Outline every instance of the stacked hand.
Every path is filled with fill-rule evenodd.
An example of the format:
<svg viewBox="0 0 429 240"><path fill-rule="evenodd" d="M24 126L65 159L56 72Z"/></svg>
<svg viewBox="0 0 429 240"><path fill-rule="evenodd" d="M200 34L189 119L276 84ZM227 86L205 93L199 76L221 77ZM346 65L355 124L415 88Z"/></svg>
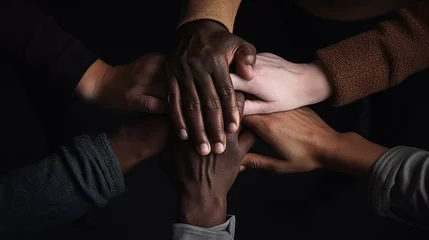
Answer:
<svg viewBox="0 0 429 240"><path fill-rule="evenodd" d="M100 60L96 62L88 69L76 89L79 95L89 102L93 102L103 107L129 111L153 113L161 113L166 111L165 102L165 80L166 78L164 70L165 66L165 56L161 54L152 53L144 56L136 60L131 63L112 67Z"/></svg>
<svg viewBox="0 0 429 240"><path fill-rule="evenodd" d="M273 54L267 53L261 53L257 55L254 71L254 80L248 81L235 74L231 74L231 78L235 89L253 95L257 99L248 99L245 106L244 115L262 114L285 111L320 102L328 98L332 93L327 77L322 69L317 63L303 64L296 64L285 60Z"/></svg>
<svg viewBox="0 0 429 240"><path fill-rule="evenodd" d="M242 170L246 168L259 168L274 171L280 173L307 172L318 168L323 167L361 177L367 178L371 170L373 164L387 149L381 146L368 141L357 134L353 133L338 133L326 124L317 114L307 107L305 107L285 112L262 115L246 116L243 120L244 124L248 125L253 131L274 148L281 157L275 158L252 153L247 154L244 159Z"/></svg>
<svg viewBox="0 0 429 240"><path fill-rule="evenodd" d="M165 111L165 58L163 54L150 53L130 63L113 67L99 60L92 65L84 75L76 90L85 100L98 104L103 107L133 112L161 113ZM143 160L157 155L164 149L169 133L169 127L168 120L166 115L147 115L138 117L132 124L124 125L116 132L108 136L111 147L124 173Z"/></svg>
<svg viewBox="0 0 429 240"><path fill-rule="evenodd" d="M180 27L178 33L180 40L177 50L168 66L168 93L169 111L177 133L182 140L190 138L201 155L207 155L213 150L217 155L225 151L226 143L225 127L230 133L237 132L240 122L234 89L229 74L229 67L234 60L237 73L244 79L252 80L256 50L252 45L231 33L222 25L216 22L208 20L200 20L187 23Z"/></svg>
<svg viewBox="0 0 429 240"><path fill-rule="evenodd" d="M222 154L218 155L211 153L205 156L199 155L190 141L182 141L176 138L172 143L171 155L168 159L174 162L178 184L180 206L179 217L180 222L202 227L212 227L224 223L226 218L226 200L227 194L233 183L238 173L243 158L255 141L254 135L249 132L240 133L237 131L234 133L227 133L226 138L227 145L226 149ZM243 93L236 93L238 107L241 118L243 112L244 98Z"/></svg>

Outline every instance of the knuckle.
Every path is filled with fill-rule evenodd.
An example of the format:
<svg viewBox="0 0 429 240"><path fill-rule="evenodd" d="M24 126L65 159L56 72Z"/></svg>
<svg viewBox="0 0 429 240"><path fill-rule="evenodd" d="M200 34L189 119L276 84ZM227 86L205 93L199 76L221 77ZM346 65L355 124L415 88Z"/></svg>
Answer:
<svg viewBox="0 0 429 240"><path fill-rule="evenodd" d="M259 163L258 159L252 156L250 157L249 158L249 165L251 168L255 168L255 169L259 167Z"/></svg>
<svg viewBox="0 0 429 240"><path fill-rule="evenodd" d="M217 111L221 109L221 105L219 100L215 99L208 99L204 101L204 107L206 110L213 111Z"/></svg>
<svg viewBox="0 0 429 240"><path fill-rule="evenodd" d="M246 55L241 59L245 62L251 64L255 62L256 61L256 57L254 55L248 54Z"/></svg>
<svg viewBox="0 0 429 240"><path fill-rule="evenodd" d="M143 106L147 111L151 111L155 110L155 103L153 99L148 99L143 102Z"/></svg>
<svg viewBox="0 0 429 240"><path fill-rule="evenodd" d="M223 86L219 88L219 92L218 94L223 97L232 97L234 93L234 90L232 86Z"/></svg>
<svg viewBox="0 0 429 240"><path fill-rule="evenodd" d="M173 105L179 102L179 99L177 94L172 92L168 94L167 97L167 101L169 105Z"/></svg>
<svg viewBox="0 0 429 240"><path fill-rule="evenodd" d="M199 101L187 101L185 106L187 111L192 112L200 112L201 110L201 105Z"/></svg>

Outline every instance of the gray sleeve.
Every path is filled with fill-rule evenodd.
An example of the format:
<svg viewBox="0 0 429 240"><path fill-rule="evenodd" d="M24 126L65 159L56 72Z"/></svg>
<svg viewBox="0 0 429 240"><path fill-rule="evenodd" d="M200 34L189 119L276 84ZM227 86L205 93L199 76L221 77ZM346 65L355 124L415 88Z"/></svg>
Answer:
<svg viewBox="0 0 429 240"><path fill-rule="evenodd" d="M93 208L105 206L110 198L124 191L124 184L121 169L111 149L104 133L94 137L82 136L74 138L70 147L61 147L60 150L34 165L29 166L12 173L0 180L0 232L7 233L30 232L64 223L78 218Z"/></svg>
<svg viewBox="0 0 429 240"><path fill-rule="evenodd" d="M389 150L376 161L373 167L370 188L371 202L376 212L382 216L388 216L395 219L412 225L417 227L426 228L429 226L429 152L415 148L400 146Z"/></svg>
<svg viewBox="0 0 429 240"><path fill-rule="evenodd" d="M186 224L178 223L173 225L173 240L234 240L236 220L234 216L229 216L229 218L224 224L210 228L203 228Z"/></svg>

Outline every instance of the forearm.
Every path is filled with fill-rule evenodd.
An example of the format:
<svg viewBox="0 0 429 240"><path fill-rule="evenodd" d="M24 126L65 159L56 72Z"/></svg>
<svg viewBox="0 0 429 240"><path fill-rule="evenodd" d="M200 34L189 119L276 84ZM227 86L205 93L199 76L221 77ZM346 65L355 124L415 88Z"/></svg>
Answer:
<svg viewBox="0 0 429 240"><path fill-rule="evenodd" d="M373 143L354 133L343 134L336 140L329 142L330 146L329 154L326 159L326 166L335 170L360 177L366 180L370 180L370 190L371 202L376 213L382 216L388 216L392 218L418 227L427 228L429 225L429 186L426 185L429 183L429 152L411 147L397 147L389 149Z"/></svg>
<svg viewBox="0 0 429 240"><path fill-rule="evenodd" d="M325 147L326 151L323 151L327 154L323 158L323 164L327 167L337 171L342 172L365 179L369 178L371 173L372 167L379 157L385 153L388 149L384 147L369 141L355 133L343 133L338 135L331 141L325 141L327 146Z"/></svg>
<svg viewBox="0 0 429 240"><path fill-rule="evenodd" d="M326 72L333 89L332 103L336 106L344 105L371 94L385 89L398 84L409 76L415 73L423 70L429 67L429 1L425 0L421 0L406 8L400 9L392 20L381 22L373 29L350 38L320 50L317 53L318 59Z"/></svg>
<svg viewBox="0 0 429 240"><path fill-rule="evenodd" d="M57 153L53 154L36 164L14 172L0 180L0 231L18 233L36 231L76 219L95 207L104 207L110 198L124 191L124 186L121 169L114 155L104 134L95 137L83 136L74 139L71 147L61 147Z"/></svg>
<svg viewBox="0 0 429 240"><path fill-rule="evenodd" d="M36 6L29 1L8 1L0 3L0 51L6 54L11 60L23 63L48 75L48 80L64 88L71 93L91 64L96 61L97 57L78 40L61 29L54 19L43 14Z"/></svg>
<svg viewBox="0 0 429 240"><path fill-rule="evenodd" d="M183 25L185 23L197 20L207 19L216 21L222 24L232 33L236 15L241 1L242 0L182 0L181 3L179 26Z"/></svg>

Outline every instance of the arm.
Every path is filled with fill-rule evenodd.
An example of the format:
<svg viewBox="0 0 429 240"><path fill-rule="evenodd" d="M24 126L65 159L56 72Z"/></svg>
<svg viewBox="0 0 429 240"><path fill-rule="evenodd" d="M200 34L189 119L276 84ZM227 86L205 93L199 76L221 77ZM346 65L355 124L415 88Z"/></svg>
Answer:
<svg viewBox="0 0 429 240"><path fill-rule="evenodd" d="M317 53L320 65L325 70L333 88L333 104L338 106L347 104L358 99L393 86L399 83L409 76L415 73L423 70L429 67L429 1L425 0L421 0L406 8L400 9L393 20L380 23L373 29L320 50Z"/></svg>
<svg viewBox="0 0 429 240"><path fill-rule="evenodd" d="M200 156L188 142L184 141L172 141L171 154L167 159L174 159L170 166L166 169L176 186L179 201L178 208L178 223L173 225L173 239L178 240L186 239L225 240L230 240L234 238L235 230L235 218L232 216L227 216L227 194L237 176L242 158L248 151L255 141L254 136L248 132L244 132L240 134L238 132L227 135L228 148L221 155L210 154L207 156ZM237 92L237 101L241 117L243 112L244 100L244 95Z"/></svg>
<svg viewBox="0 0 429 240"><path fill-rule="evenodd" d="M142 118L137 118L136 121L123 126L116 132L108 135L102 134L96 137L88 136L75 137L70 147L61 147L60 150L36 164L14 172L0 180L0 232L12 233L31 232L71 221L81 216L95 207L102 207L107 204L108 200L124 191L124 184L122 174L126 172L143 160L158 155L164 148L168 133L167 119L162 116L146 116Z"/></svg>
<svg viewBox="0 0 429 240"><path fill-rule="evenodd" d="M87 69L96 61L97 57L78 40L61 29L54 19L45 15L39 10L35 4L27 3L29 1L1 1L0 8L0 51L5 53L12 59L16 61L23 62L32 67L47 72L49 80L55 82L61 82L61 86L70 91L73 91Z"/></svg>
<svg viewBox="0 0 429 240"><path fill-rule="evenodd" d="M429 169L429 152L410 147L397 147L389 149L369 141L355 133L339 133L331 128L316 114L308 108L300 108L291 111L267 115L258 115L246 117L244 123L249 125L259 136L273 146L278 152L281 157L277 159L252 153L247 155L242 163L248 167L256 167L275 171L281 173L306 172L323 167L352 175L364 179L370 179L371 202L375 210L379 215L391 217L413 225L425 228L429 227L429 187L427 186Z"/></svg>
<svg viewBox="0 0 429 240"><path fill-rule="evenodd" d="M240 124L234 90L229 74L230 66L235 65L236 73L247 80L253 80L253 70L256 58L256 50L254 46L235 35L231 33L233 23L240 1L208 0L192 0L190 1L182 1L181 14L181 24L177 31L178 39L175 52L167 66L167 88L169 111L176 132L182 140L192 139L196 148L201 155L206 155L212 151L219 155L226 150L225 136L226 132L236 132Z"/></svg>
<svg viewBox="0 0 429 240"><path fill-rule="evenodd" d="M124 192L124 184L121 169L115 156L110 148L106 135L102 134L96 137L84 136L78 137L74 139L71 147L61 147L59 151L53 154L36 164L14 172L0 179L0 231L14 233L32 231L36 231L77 219L84 214L95 207L104 207L110 198Z"/></svg>
<svg viewBox="0 0 429 240"><path fill-rule="evenodd" d="M400 221L422 228L427 228L429 224L429 182L429 152L423 150L410 147L399 146L388 150L357 135L352 133L343 134L340 138L327 148L332 150L326 151L331 153L329 157L339 164L333 165L334 169L347 173L352 173L359 176L364 176L370 179L370 195L372 205L376 213L382 216L387 216ZM335 149L331 148L336 145Z"/></svg>
<svg viewBox="0 0 429 240"><path fill-rule="evenodd" d="M181 5L179 27L184 24L188 22L205 19L212 20L216 21L222 24L232 33L236 15L238 11L241 0L182 0Z"/></svg>

